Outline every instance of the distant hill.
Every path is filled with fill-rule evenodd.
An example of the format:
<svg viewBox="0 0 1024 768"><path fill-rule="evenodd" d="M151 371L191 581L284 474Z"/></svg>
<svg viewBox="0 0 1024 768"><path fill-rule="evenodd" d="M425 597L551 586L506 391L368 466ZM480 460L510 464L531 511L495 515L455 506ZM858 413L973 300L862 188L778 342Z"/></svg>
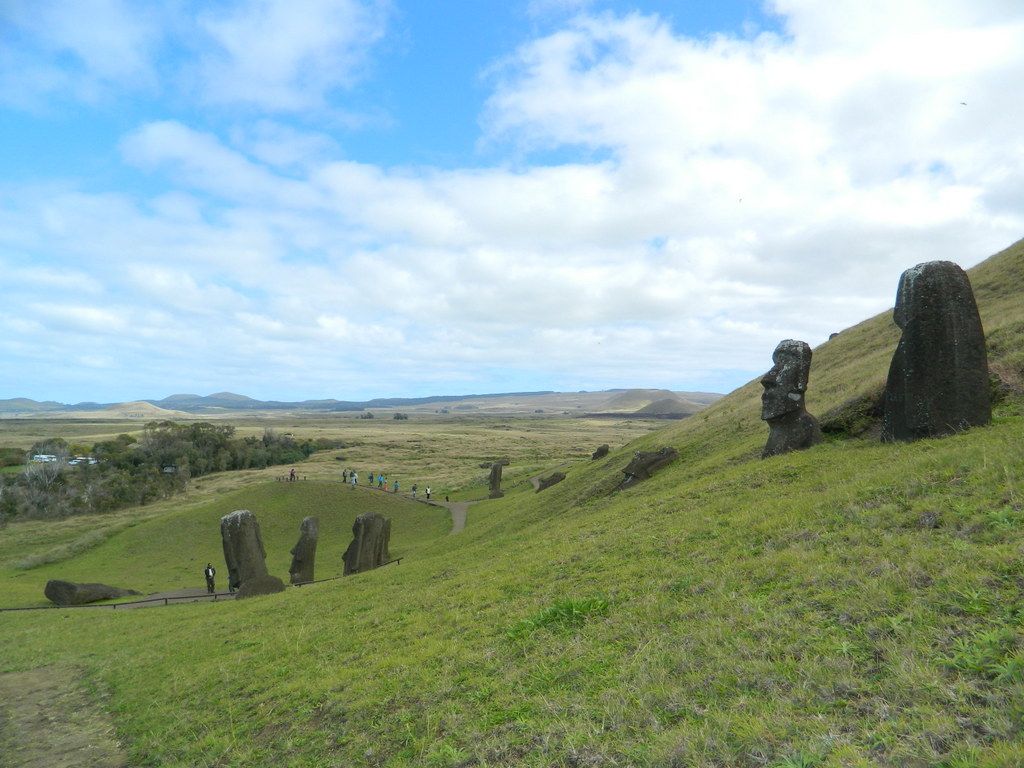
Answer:
<svg viewBox="0 0 1024 768"><path fill-rule="evenodd" d="M64 409L68 406L52 401L39 402L26 398L13 398L9 399L0 399L0 412L17 412L30 413L52 411L59 411Z"/></svg>
<svg viewBox="0 0 1024 768"><path fill-rule="evenodd" d="M629 415L641 417L684 418L694 414L711 402L717 400L721 396L704 393L685 393L685 396L668 390L656 389L634 389L621 392L596 407L596 412L603 415ZM690 398L694 395L703 403Z"/></svg>

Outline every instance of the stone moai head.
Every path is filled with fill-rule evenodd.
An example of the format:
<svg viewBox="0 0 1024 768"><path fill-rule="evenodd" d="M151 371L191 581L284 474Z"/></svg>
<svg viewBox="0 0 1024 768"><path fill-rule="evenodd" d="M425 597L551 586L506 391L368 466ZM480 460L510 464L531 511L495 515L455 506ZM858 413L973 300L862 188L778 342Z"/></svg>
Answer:
<svg viewBox="0 0 1024 768"><path fill-rule="evenodd" d="M262 540L258 523L250 510L237 510L221 518L221 530L223 547L230 583L239 588L237 597L241 598L284 591L283 582L277 577L269 575L265 563L266 554Z"/></svg>
<svg viewBox="0 0 1024 768"><path fill-rule="evenodd" d="M985 334L968 276L957 264L947 261L933 261L916 265L901 275L893 317L902 334L891 361L883 403L882 441L907 441L953 434L970 427L987 424L992 419Z"/></svg>
<svg viewBox="0 0 1024 768"><path fill-rule="evenodd" d="M762 420L768 420L778 418L790 413L804 410L804 395L807 389L812 354L809 346L806 342L788 339L778 344L773 354L773 366L760 381L764 390L762 396Z"/></svg>

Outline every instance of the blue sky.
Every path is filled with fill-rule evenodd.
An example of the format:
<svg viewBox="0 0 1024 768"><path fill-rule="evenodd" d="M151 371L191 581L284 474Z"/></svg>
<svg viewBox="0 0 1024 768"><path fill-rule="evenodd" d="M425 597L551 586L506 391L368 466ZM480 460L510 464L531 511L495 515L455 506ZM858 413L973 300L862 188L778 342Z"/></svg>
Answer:
<svg viewBox="0 0 1024 768"><path fill-rule="evenodd" d="M281 400L633 387L726 392L763 373L779 339L798 338L812 343L891 306L899 273L921 261L949 258L967 268L1024 236L1024 99L1024 9L1017 0L741 0L718 2L272 0L210 3L113 0L5 0L0 12L0 397L106 402L223 391Z"/></svg>

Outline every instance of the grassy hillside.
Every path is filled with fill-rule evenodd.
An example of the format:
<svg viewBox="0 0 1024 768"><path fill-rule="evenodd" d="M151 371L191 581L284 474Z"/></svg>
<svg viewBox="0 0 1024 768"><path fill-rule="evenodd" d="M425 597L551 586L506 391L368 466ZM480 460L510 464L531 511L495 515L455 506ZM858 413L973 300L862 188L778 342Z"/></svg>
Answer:
<svg viewBox="0 0 1024 768"><path fill-rule="evenodd" d="M10 561L72 541L84 532L10 526L0 579L10 599L37 593L21 585L54 573L101 574L114 564L154 583L198 578L195 563L217 553L209 528L223 509L250 508L261 518L273 572L282 573L302 515L318 513L342 528L356 509L369 504L394 517L395 547L407 556L401 565L258 599L132 611L68 609L0 614L1 672L61 664L74 668L97 704L110 712L132 764L160 766L870 766L1014 766L1024 764L1023 525L1024 403L1018 391L998 405L993 426L940 440L893 446L866 439L832 439L810 451L758 460L767 430L759 418L760 387L755 381L685 421L643 435L598 461L570 453L566 480L537 495L526 482L508 488L506 498L474 504L465 531L447 537L444 511L365 489L346 493L335 483L262 484L121 520L126 529L59 563L18 571ZM886 314L851 328L815 351L808 404L818 414L873 391L884 378L897 335ZM1007 382L1021 375L1024 344L1024 244L1020 243L971 272L992 346L992 365ZM614 492L632 452L674 445L681 460L628 491ZM442 467L444 450L465 451L456 432L430 443L431 460L456 488L456 472ZM529 460L539 466L543 436L535 434ZM480 482L479 471L463 477L468 487ZM552 451L551 464L564 463L566 452Z"/></svg>

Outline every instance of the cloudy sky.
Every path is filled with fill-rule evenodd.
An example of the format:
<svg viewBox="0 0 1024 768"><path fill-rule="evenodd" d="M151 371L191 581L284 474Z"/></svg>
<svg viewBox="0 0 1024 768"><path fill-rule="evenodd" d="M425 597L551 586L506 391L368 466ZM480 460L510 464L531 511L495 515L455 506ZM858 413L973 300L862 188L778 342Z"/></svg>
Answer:
<svg viewBox="0 0 1024 768"><path fill-rule="evenodd" d="M777 341L796 337L812 344L891 306L900 272L924 260L950 259L967 268L1024 236L1024 3L1013 0L265 0L240 1L0 0L0 397L107 402L226 391L279 400L637 387L726 392L765 372Z"/></svg>

